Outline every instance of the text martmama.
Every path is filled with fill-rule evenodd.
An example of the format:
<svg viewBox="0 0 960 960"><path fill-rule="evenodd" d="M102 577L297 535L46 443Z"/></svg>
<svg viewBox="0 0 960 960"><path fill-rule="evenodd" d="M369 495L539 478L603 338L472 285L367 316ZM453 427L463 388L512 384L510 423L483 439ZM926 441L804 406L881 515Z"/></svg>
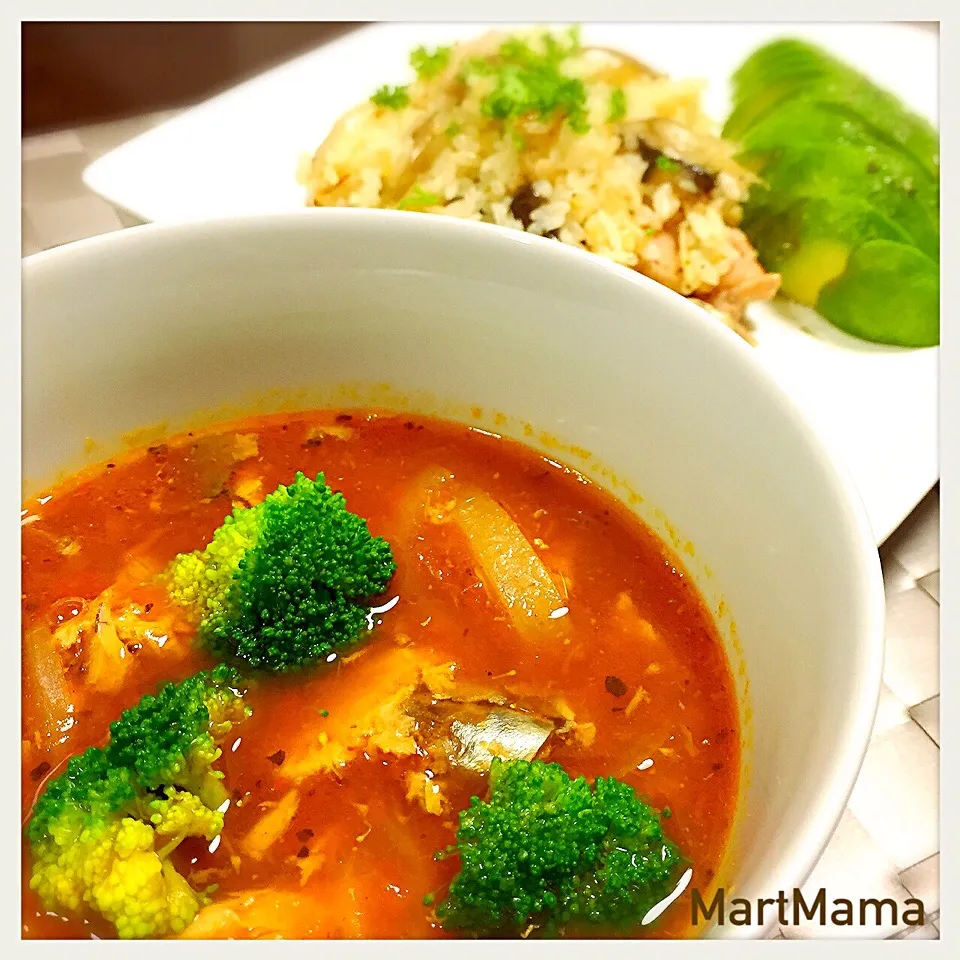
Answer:
<svg viewBox="0 0 960 960"><path fill-rule="evenodd" d="M828 901L826 890L821 889L807 899L796 887L789 896L782 890L776 898L763 898L753 901L742 898L727 899L724 889L718 887L709 903L705 902L698 890L692 890L692 922L694 926L713 921L720 925L746 926L755 924L762 925L775 919L780 926L798 926L805 921L824 925L830 924L841 926L895 925L921 926L925 923L923 903L916 899L906 899L902 905L890 898L881 899L871 898L855 900L839 898Z"/></svg>

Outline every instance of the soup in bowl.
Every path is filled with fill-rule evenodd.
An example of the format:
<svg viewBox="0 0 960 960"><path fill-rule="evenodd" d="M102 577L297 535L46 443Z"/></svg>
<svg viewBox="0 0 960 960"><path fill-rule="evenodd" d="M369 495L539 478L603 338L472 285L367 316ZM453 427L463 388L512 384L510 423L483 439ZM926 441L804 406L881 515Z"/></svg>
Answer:
<svg viewBox="0 0 960 960"><path fill-rule="evenodd" d="M746 927L711 923L697 909L721 899L775 897L805 880L842 811L869 736L880 678L882 591L875 545L857 498L800 416L737 338L655 283L543 239L396 212L326 211L281 217L138 229L33 257L24 267L23 737L23 927L25 937L329 938L742 936L759 934L774 918L757 916Z"/></svg>

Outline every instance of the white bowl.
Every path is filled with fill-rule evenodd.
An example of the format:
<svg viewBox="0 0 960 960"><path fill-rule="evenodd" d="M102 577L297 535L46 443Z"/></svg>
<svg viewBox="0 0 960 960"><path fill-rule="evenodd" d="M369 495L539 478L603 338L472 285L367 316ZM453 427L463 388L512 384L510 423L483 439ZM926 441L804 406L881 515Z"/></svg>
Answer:
<svg viewBox="0 0 960 960"><path fill-rule="evenodd" d="M858 497L793 405L757 363L748 345L682 298L641 276L562 245L481 224L397 212L325 210L278 216L132 229L41 254L25 261L23 277L23 463L27 493L86 460L104 458L126 432L165 420L170 429L196 420L199 411L314 405L362 400L464 418L547 449L625 496L651 525L681 549L690 541L695 551L682 559L716 613L738 681L745 738L745 777L731 857L723 873L728 899L787 896L808 877L845 807L871 731L881 678L883 591L876 547ZM716 927L711 936L756 936L772 924ZM88 436L101 442L93 452L83 450Z"/></svg>

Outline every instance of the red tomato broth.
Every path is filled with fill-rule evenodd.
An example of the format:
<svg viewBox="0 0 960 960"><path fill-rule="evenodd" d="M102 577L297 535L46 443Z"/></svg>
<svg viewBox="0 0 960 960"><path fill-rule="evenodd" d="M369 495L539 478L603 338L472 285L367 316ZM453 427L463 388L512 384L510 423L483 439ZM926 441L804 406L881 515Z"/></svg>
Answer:
<svg viewBox="0 0 960 960"><path fill-rule="evenodd" d="M322 772L299 783L300 804L289 828L260 861L240 854L240 842L268 804L292 789L277 759L305 746L355 700L364 658L388 657L400 638L406 649L435 662L455 661L459 680L564 699L580 722L594 723L597 737L588 746L570 738L549 746L548 755L573 774L618 776L658 808L669 807L664 829L694 866L692 886L706 889L720 865L735 810L739 782L740 742L735 686L712 618L680 562L646 526L608 493L520 444L441 420L355 411L260 416L214 429L213 435L257 435L253 468L265 493L303 473L321 473L393 548L399 567L386 596L401 599L384 614L360 658L347 657L304 676L258 679L248 697L254 715L229 736L220 764L234 798L219 845L187 839L174 854L175 865L200 888L209 880L218 883L214 903L245 891L269 891L256 899L265 924L281 913L289 937L445 937L422 898L442 891L456 871L456 858L436 861L432 855L455 840L456 812L484 790L483 777L462 770L446 776L443 789L450 810L437 817L406 797L404 777L412 761L375 752L360 755L334 775ZM229 492L217 492L218 472L203 461L202 435L184 434L81 475L24 506L40 519L22 527L24 636L36 624L53 626L73 608L64 599L91 600L113 583L132 553L157 572L179 552L203 546L234 504ZM519 635L480 580L464 542L448 526L411 523L410 510L424 472L439 465L499 501L533 544L567 598L563 640L531 642ZM38 721L26 683L24 694L22 800L25 824L38 789L71 755L104 740L109 722L164 680L183 678L214 662L184 634L171 639L162 650L137 654L121 689L108 694L86 690L82 673L71 667L72 725L57 742L37 740ZM29 938L111 936L102 922L48 914L29 887L29 852L24 850L23 935ZM641 936L690 936L689 891ZM255 936L259 920L240 929L218 928L220 937ZM319 852L324 860L303 883L301 867ZM333 426L335 434L317 434L317 424ZM639 616L656 631L638 628Z"/></svg>

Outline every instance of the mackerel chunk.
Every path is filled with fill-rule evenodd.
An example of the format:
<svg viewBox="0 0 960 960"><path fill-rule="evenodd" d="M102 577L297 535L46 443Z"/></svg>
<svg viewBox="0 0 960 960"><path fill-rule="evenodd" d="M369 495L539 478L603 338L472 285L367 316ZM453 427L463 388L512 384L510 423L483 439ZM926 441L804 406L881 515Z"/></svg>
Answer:
<svg viewBox="0 0 960 960"><path fill-rule="evenodd" d="M454 764L471 770L484 772L489 769L494 757L515 760L533 760L555 728L551 722L533 715L498 707L490 711L485 719L475 722L453 719L450 726L451 737L457 744L456 751L451 759Z"/></svg>
<svg viewBox="0 0 960 960"><path fill-rule="evenodd" d="M439 755L452 766L482 773L488 770L494 757L515 760L533 760L556 728L554 722L537 714L486 702L468 702L448 700L423 705L413 711L417 719L417 742L423 752L435 757Z"/></svg>

